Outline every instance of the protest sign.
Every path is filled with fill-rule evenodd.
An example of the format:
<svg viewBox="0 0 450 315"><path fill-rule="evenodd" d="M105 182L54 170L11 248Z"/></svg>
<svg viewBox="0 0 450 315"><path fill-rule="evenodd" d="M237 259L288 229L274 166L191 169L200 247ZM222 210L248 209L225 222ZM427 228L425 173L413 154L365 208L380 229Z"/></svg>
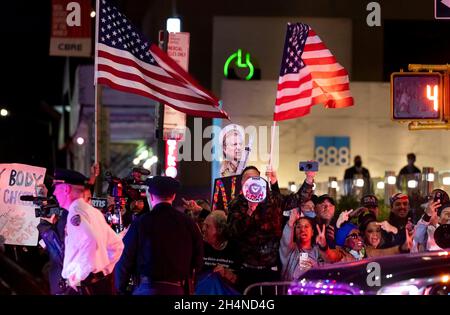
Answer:
<svg viewBox="0 0 450 315"><path fill-rule="evenodd" d="M39 218L35 218L35 206L29 201L21 201L20 197L26 195L35 195L35 186L39 184L43 184L46 170L45 168L32 166L23 164L0 164L0 233L5 239L5 244L29 246L36 246L38 239L38 231L36 227L39 223Z"/></svg>

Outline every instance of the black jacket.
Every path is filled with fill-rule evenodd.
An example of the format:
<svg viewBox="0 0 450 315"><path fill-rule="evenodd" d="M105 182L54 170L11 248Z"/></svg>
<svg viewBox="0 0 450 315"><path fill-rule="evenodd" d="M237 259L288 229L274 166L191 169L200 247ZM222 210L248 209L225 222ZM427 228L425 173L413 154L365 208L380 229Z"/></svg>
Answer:
<svg viewBox="0 0 450 315"><path fill-rule="evenodd" d="M49 257L50 266L49 271L49 281L51 293L52 295L64 293L64 289L60 288L59 284L62 279L61 273L63 268L64 252L65 230L68 212L67 210L63 209L62 214L58 219L58 221L53 225L46 221L42 220L37 227L41 238L44 240Z"/></svg>
<svg viewBox="0 0 450 315"><path fill-rule="evenodd" d="M176 282L186 280L192 273L193 268L198 272L203 264L203 240L199 229L192 219L185 214L178 211L167 203L160 203L150 212L140 216L137 220L133 221L123 240L125 248L115 270L115 283L119 293L125 293L131 276L135 275L148 277L152 281L163 281Z"/></svg>

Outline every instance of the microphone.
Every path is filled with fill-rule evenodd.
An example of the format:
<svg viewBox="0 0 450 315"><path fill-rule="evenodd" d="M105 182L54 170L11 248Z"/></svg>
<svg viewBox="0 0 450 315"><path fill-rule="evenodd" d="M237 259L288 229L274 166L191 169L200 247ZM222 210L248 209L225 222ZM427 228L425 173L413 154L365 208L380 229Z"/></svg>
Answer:
<svg viewBox="0 0 450 315"><path fill-rule="evenodd" d="M36 197L32 195L22 195L21 197L20 195L20 200L23 201L28 201L35 202L48 200L48 198L46 197L42 197L40 196Z"/></svg>

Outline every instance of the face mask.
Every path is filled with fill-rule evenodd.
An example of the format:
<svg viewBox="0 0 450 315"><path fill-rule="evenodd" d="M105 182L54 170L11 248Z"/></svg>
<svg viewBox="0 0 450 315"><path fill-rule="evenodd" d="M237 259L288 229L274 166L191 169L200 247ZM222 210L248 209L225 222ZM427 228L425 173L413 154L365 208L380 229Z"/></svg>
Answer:
<svg viewBox="0 0 450 315"><path fill-rule="evenodd" d="M313 211L306 211L308 212L304 212L305 217L311 218L315 218L316 217L316 213Z"/></svg>

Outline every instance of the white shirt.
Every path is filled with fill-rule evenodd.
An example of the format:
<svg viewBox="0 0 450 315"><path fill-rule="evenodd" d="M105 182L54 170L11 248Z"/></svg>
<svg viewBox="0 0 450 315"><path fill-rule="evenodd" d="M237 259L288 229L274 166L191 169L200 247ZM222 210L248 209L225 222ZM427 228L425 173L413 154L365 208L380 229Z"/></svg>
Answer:
<svg viewBox="0 0 450 315"><path fill-rule="evenodd" d="M106 275L110 274L120 257L124 247L122 240L111 228L107 223L102 213L98 210L87 203L81 198L72 202L68 210L68 214L66 226L65 249L62 277L68 280L70 286L74 286L79 285L82 280L86 279L91 272L94 273L102 272Z"/></svg>

